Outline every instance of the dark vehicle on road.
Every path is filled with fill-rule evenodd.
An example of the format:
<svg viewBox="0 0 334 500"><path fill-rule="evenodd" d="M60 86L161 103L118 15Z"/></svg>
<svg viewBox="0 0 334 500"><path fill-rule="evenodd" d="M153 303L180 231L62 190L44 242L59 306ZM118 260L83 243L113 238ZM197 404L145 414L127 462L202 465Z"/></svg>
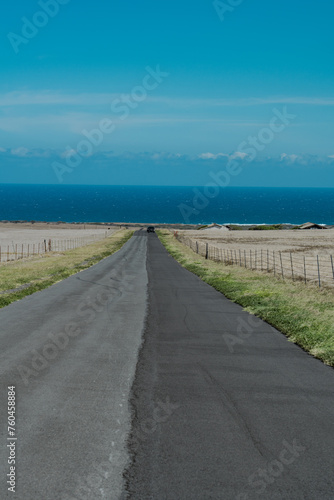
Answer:
<svg viewBox="0 0 334 500"><path fill-rule="evenodd" d="M149 226L148 228L147 226L147 230L148 234L149 232L153 232L154 233L155 232L155 228L153 226Z"/></svg>

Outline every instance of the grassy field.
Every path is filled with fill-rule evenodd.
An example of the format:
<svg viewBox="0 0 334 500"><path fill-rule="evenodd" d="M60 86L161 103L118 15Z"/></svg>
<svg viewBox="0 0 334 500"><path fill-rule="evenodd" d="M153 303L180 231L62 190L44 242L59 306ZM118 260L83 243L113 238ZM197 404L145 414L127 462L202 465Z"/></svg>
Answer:
<svg viewBox="0 0 334 500"><path fill-rule="evenodd" d="M133 232L128 230L123 230L115 232L112 236L107 238L79 248L60 253L53 252L40 256L13 262L4 263L0 265L0 307L4 307L12 302L45 288L91 266L120 249L128 239L132 236Z"/></svg>
<svg viewBox="0 0 334 500"><path fill-rule="evenodd" d="M224 264L206 260L176 240L169 231L158 231L159 238L171 255L183 266L222 293L231 300L241 305L249 312L261 318L285 334L288 338L319 359L330 366L334 366L334 292L329 290L320 290L313 285L306 286L301 283L276 279L273 275L249 270L236 266L225 266Z"/></svg>

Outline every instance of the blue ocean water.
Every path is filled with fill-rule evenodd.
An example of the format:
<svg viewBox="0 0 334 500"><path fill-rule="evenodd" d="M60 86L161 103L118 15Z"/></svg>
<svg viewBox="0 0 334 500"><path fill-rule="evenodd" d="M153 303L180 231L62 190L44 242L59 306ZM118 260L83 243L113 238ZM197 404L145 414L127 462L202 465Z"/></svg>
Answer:
<svg viewBox="0 0 334 500"><path fill-rule="evenodd" d="M0 220L21 220L79 222L121 222L206 224L210 223L263 224L286 223L299 224L310 221L322 224L334 225L334 188L255 188L227 187L209 191L202 187L105 186L41 185L26 185L0 184Z"/></svg>

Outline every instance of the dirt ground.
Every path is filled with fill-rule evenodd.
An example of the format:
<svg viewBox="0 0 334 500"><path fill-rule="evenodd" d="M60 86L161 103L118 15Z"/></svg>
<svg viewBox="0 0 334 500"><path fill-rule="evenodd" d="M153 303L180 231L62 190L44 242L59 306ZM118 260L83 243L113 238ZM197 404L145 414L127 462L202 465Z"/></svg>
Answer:
<svg viewBox="0 0 334 500"><path fill-rule="evenodd" d="M116 228L108 229L108 226L104 226L79 224L55 224L37 223L33 224L29 223L0 223L0 246L5 247L8 245L35 244L41 243L45 240L62 240L86 237L88 238L97 235L104 236L107 231L109 235L114 232L115 232Z"/></svg>
<svg viewBox="0 0 334 500"><path fill-rule="evenodd" d="M306 230L252 230L230 231L215 229L208 229L204 230L196 230L178 231L178 235L191 238L193 251L197 249L194 242L198 242L198 250L201 255L205 254L205 243L209 243L209 258L226 261L258 270L271 270L274 274L296 279L310 281L316 284L320 283L333 287L334 283L334 229Z"/></svg>
<svg viewBox="0 0 334 500"><path fill-rule="evenodd" d="M310 230L262 230L223 231L219 229L208 229L206 230L197 230L193 231L189 230L183 231L179 231L179 233L196 240L210 243L218 248L250 250L255 250L266 249L284 252L300 253L307 255L327 255L334 254L334 229Z"/></svg>

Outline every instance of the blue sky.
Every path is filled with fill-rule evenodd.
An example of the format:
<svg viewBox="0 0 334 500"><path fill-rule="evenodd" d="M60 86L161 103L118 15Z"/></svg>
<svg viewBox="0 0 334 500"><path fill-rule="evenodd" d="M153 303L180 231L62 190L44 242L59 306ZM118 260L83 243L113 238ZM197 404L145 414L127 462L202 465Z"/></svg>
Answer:
<svg viewBox="0 0 334 500"><path fill-rule="evenodd" d="M334 108L334 68L332 62L334 47L332 24L334 5L329 1L282 0L276 3L260 0L194 1L182 0L129 2L100 0L95 3L73 0L17 1L7 4L1 25L0 140L1 182L82 183L204 185L208 180L208 171L222 169L229 159L237 158L245 167L233 180L233 185L333 186L334 152L333 136ZM282 121L272 129L270 125L278 112L290 118ZM75 168L65 162L72 154L81 157ZM250 143L256 139L256 155L250 153ZM66 169L59 174L60 164Z"/></svg>

